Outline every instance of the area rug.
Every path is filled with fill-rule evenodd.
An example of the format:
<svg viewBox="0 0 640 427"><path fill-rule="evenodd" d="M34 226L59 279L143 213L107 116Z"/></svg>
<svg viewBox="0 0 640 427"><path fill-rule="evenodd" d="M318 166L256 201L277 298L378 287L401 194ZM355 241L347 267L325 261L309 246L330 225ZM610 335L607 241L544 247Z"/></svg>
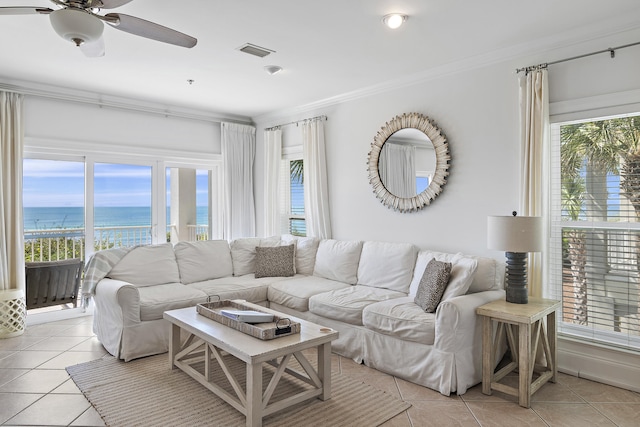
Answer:
<svg viewBox="0 0 640 427"><path fill-rule="evenodd" d="M246 426L246 420L242 414L179 369L169 370L168 356L164 354L135 360L126 363L110 356L65 368L73 380L97 411L107 425L112 427L125 426ZM377 426L408 409L411 405L369 385L344 375L333 373L332 378L332 394L329 400L312 399L264 418L263 426L297 427L302 426ZM287 375L280 380L272 399L278 400L309 385ZM226 356L235 359L230 362L239 381L244 384L244 364L231 356ZM213 373L213 381L232 392L231 386L218 368ZM274 369L265 365L263 383L266 387Z"/></svg>

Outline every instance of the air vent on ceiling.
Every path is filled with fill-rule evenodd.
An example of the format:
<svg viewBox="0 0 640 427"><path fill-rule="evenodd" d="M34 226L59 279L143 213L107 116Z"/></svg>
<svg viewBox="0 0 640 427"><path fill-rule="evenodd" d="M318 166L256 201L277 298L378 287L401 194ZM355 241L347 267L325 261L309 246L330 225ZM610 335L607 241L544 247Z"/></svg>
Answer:
<svg viewBox="0 0 640 427"><path fill-rule="evenodd" d="M260 57L265 57L271 53L275 53L275 51L258 46L250 43L247 43L236 49L245 53Z"/></svg>

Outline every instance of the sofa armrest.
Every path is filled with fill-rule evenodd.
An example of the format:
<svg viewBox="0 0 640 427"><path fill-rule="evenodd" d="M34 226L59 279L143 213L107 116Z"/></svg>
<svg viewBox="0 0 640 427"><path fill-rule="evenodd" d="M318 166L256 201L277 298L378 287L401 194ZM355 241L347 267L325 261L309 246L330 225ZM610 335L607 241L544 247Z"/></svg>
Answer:
<svg viewBox="0 0 640 427"><path fill-rule="evenodd" d="M486 291L459 296L443 302L438 307L436 313L435 340L435 345L438 350L449 353L455 353L465 348L478 346L481 347L482 336L478 332L481 325L478 319L476 312L477 307L492 301L505 298L505 290L494 290L492 291Z"/></svg>
<svg viewBox="0 0 640 427"><path fill-rule="evenodd" d="M99 317L103 317L120 325L128 326L128 325L140 323L140 296L137 288L129 283L123 281L105 278L100 281L96 287L96 292L94 298Z"/></svg>

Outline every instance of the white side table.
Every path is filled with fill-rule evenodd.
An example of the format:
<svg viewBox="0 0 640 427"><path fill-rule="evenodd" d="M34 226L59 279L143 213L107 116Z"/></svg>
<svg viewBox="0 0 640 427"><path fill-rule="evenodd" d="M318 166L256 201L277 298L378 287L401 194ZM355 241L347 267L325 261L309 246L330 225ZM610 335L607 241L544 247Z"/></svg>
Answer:
<svg viewBox="0 0 640 427"><path fill-rule="evenodd" d="M557 372L557 351L556 312L560 306L560 301L529 297L529 304L516 304L500 300L494 301L477 308L477 314L482 316L483 328L483 359L482 392L488 396L495 390L518 397L520 406L529 408L532 394L548 381L556 382ZM512 362L494 373L495 359L502 337L505 333L513 358ZM519 388L515 388L498 382L517 367L519 374ZM540 347L544 353L547 366L535 365L536 355ZM497 322L497 331L493 337L493 321ZM534 371L540 375L533 381Z"/></svg>

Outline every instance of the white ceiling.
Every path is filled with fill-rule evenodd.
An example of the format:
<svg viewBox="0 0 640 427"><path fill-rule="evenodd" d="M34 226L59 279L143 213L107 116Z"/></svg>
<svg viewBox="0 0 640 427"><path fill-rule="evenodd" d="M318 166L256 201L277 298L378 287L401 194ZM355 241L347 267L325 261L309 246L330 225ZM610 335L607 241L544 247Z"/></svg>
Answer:
<svg viewBox="0 0 640 427"><path fill-rule="evenodd" d="M121 12L168 26L196 37L199 43L191 50L142 38L105 26L106 56L99 58L86 58L75 46L55 35L46 15L0 16L0 82L37 82L102 94L146 100L167 105L249 117L254 117L341 96L350 93L422 75L434 69L485 55L508 55L565 42L576 43L576 37L592 37L640 27L640 2L635 0L536 0L528 2L513 0L220 0L135 0L121 7L104 12ZM381 25L381 16L397 10L411 16L400 30L391 30ZM261 58L242 53L235 49L248 42L274 50L274 54ZM0 6L25 6L56 7L46 0L0 0ZM262 68L274 64L283 67L283 72L270 76ZM593 46L600 50L609 46Z"/></svg>

